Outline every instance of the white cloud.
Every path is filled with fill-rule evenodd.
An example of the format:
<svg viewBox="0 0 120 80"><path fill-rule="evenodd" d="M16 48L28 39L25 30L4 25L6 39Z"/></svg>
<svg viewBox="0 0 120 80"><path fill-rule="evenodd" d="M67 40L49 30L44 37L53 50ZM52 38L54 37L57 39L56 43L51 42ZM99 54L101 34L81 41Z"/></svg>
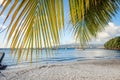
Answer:
<svg viewBox="0 0 120 80"><path fill-rule="evenodd" d="M0 31L6 28L6 26L0 24Z"/></svg>
<svg viewBox="0 0 120 80"><path fill-rule="evenodd" d="M0 0L0 4L2 4L3 0Z"/></svg>
<svg viewBox="0 0 120 80"><path fill-rule="evenodd" d="M109 22L107 26L106 26L104 31L99 33L98 34L96 41L96 43L104 43L110 39L116 37L116 36L120 36L120 26L116 26L114 23L110 22Z"/></svg>
<svg viewBox="0 0 120 80"><path fill-rule="evenodd" d="M0 6L2 4L3 0L0 0Z"/></svg>
<svg viewBox="0 0 120 80"><path fill-rule="evenodd" d="M72 40L67 40L61 43L62 44L71 44L75 43L74 39L70 39Z"/></svg>
<svg viewBox="0 0 120 80"><path fill-rule="evenodd" d="M116 26L114 23L110 22L109 21L108 25L105 26L105 30L101 31L103 32L98 33L96 40L95 38L90 41L90 43L97 44L104 44L104 43L112 38L117 37L115 36L120 36L120 26ZM74 38L68 37L68 34L67 37L64 41L63 39L61 44L70 44L75 43L75 42ZM65 35L64 37L66 37Z"/></svg>

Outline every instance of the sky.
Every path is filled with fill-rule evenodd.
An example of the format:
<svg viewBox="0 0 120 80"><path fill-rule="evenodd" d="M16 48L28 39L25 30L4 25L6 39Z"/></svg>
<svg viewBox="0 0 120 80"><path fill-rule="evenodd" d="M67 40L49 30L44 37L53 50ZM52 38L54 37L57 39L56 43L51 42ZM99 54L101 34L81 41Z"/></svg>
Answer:
<svg viewBox="0 0 120 80"><path fill-rule="evenodd" d="M105 30L99 33L98 34L97 38L93 38L90 42L96 44L103 44L110 39L116 37L116 36L120 36L120 11L118 11L118 14L114 15L116 16L112 18L111 22L107 23L109 24L105 26ZM65 26L64 24L65 28L61 35L61 38L60 42L61 40L60 44L71 44L75 43L74 37L71 30L72 25L69 24L70 19L69 18L69 6L68 8L69 4L67 1L68 0L64 0L64 12L65 16L64 14L65 20L64 19L65 23ZM1 33L0 34L0 48L6 48L10 47L5 45L6 41L4 37L5 37L5 35L6 31L5 31ZM3 27L2 23L5 17L6 13L6 11L4 14L0 16L0 28L4 29L5 27L6 29L7 22ZM0 5L2 2L2 0L0 0ZM1 11L1 7L0 9Z"/></svg>

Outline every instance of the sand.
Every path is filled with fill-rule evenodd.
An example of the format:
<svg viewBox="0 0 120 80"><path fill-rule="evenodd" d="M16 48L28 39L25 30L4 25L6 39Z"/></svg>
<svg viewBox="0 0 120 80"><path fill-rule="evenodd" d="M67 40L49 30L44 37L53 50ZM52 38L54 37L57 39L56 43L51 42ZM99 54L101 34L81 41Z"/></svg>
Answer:
<svg viewBox="0 0 120 80"><path fill-rule="evenodd" d="M6 70L2 71L1 70L0 76L0 80L120 80L120 59L114 59L110 60L94 60L78 61L64 63L50 64L45 64L39 65L41 64L31 65L30 67L30 65L22 67L17 67L14 69L8 67Z"/></svg>

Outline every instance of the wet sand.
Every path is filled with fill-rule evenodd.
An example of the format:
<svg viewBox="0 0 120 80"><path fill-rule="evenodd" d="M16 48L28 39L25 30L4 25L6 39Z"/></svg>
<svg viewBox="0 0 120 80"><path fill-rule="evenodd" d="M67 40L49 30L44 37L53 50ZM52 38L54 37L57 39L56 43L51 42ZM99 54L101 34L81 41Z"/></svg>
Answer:
<svg viewBox="0 0 120 80"><path fill-rule="evenodd" d="M30 65L23 67L17 67L13 69L12 69L8 67L6 70L2 71L1 70L0 76L0 80L120 80L120 59L113 59L109 60L94 60L78 61L66 63L62 63L48 64L42 64Z"/></svg>

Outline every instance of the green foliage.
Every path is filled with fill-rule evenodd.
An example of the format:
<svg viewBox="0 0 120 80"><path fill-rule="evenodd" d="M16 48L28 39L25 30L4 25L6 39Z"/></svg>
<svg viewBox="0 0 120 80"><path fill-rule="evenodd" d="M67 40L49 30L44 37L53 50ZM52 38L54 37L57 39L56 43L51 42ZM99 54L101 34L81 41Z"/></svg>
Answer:
<svg viewBox="0 0 120 80"><path fill-rule="evenodd" d="M120 4L119 0L69 0L70 5L70 9L71 21L74 26L74 34L77 41L80 41L81 45L83 45L87 42L92 38L97 36L97 33L104 30L104 26L111 20L112 16L114 16L119 7L118 8L119 4L118 6L119 2Z"/></svg>
<svg viewBox="0 0 120 80"><path fill-rule="evenodd" d="M104 44L104 47L107 49L115 49L120 50L120 37L116 37L112 39L111 39Z"/></svg>

